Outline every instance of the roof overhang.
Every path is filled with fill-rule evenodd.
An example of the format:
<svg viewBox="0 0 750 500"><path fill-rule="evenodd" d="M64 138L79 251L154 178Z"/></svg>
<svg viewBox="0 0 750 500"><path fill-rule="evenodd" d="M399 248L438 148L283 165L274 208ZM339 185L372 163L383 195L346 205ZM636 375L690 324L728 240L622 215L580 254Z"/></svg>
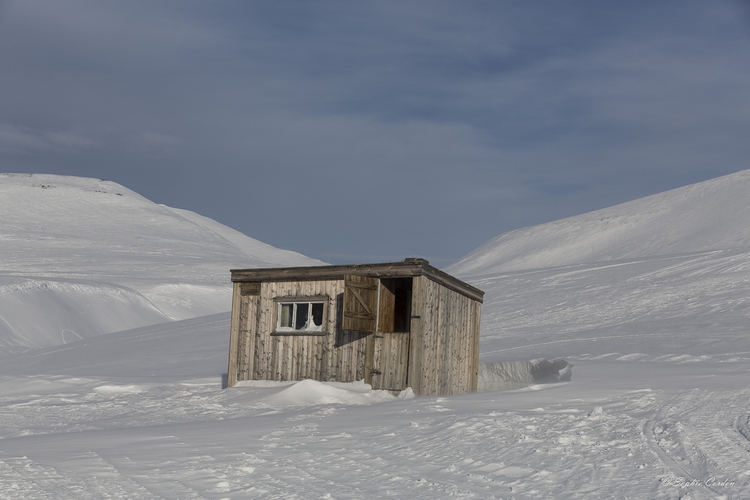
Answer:
<svg viewBox="0 0 750 500"><path fill-rule="evenodd" d="M484 292L432 266L425 259L407 259L401 262L349 265L272 268L238 269L231 270L231 282L263 282L342 279L348 274L353 274L385 278L424 276L446 287L481 303L483 302Z"/></svg>

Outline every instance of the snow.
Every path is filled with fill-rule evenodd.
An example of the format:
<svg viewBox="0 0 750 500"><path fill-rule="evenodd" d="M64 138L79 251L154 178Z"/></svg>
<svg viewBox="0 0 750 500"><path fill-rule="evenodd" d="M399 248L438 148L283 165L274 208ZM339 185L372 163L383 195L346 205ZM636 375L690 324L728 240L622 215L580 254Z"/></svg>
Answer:
<svg viewBox="0 0 750 500"><path fill-rule="evenodd" d="M271 247L198 214L155 204L122 186L105 180L39 174L0 174L0 212L4 215L0 231L0 352L61 344L95 335L144 326L171 320L186 319L231 310L230 268L272 267L298 265L318 265L323 263L296 253ZM50 309L50 314L40 315L34 312Z"/></svg>
<svg viewBox="0 0 750 500"><path fill-rule="evenodd" d="M477 276L501 272L565 266L599 262L750 247L750 172L747 170L604 209L499 235L444 270L458 276Z"/></svg>
<svg viewBox="0 0 750 500"><path fill-rule="evenodd" d="M572 365L563 359L555 360L538 359L536 360L520 360L492 363L480 362L478 369L478 385L477 390L481 392L513 389L547 383L566 382L572 379Z"/></svg>
<svg viewBox="0 0 750 500"><path fill-rule="evenodd" d="M631 233L616 246L593 214L504 235L452 268L484 291L480 354L487 381L509 380L512 387L450 397L413 397L409 390L396 397L363 384L249 382L224 390L230 321L227 310L202 311L191 318L150 320L114 332L126 318L146 317L152 306L174 302L173 312L194 307L180 302L185 288L222 286L218 266L233 257L221 256L222 240L192 248L196 263L168 245L143 221L127 226L141 249L122 253L123 238L114 238L111 253L103 240L90 249L72 249L75 238L83 237L70 198L59 211L57 223L30 236L4 228L0 245L12 258L1 264L0 313L26 339L23 350L19 339L0 356L0 498L447 498L750 498L750 334L750 245L747 241L747 190L740 189L750 171L613 207L612 212L652 215L618 230ZM88 309L97 310L103 329L50 345L63 322ZM161 214L163 209L108 183L108 189L141 201L145 212ZM56 179L58 185L91 187L92 180ZM577 257L570 252L580 234L588 235ZM706 230L703 213L708 207L715 218ZM530 251L524 262L511 251L522 247ZM187 295L210 299L206 288ZM23 237L28 261L17 255ZM162 245L161 254L138 253ZM81 251L99 260L77 260Z"/></svg>

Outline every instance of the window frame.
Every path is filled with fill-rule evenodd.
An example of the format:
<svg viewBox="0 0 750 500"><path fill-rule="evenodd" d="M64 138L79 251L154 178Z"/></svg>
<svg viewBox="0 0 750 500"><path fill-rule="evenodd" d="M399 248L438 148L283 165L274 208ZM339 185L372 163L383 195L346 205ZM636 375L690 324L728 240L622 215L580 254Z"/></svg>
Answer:
<svg viewBox="0 0 750 500"><path fill-rule="evenodd" d="M326 295L321 295L317 296L274 297L273 327L272 336L324 336L328 334L329 303L331 299ZM302 330L285 327L280 327L282 304L294 304L296 309L296 304L310 304L310 310L307 315L311 315L312 304L323 303L323 309L322 322L319 329L306 329Z"/></svg>

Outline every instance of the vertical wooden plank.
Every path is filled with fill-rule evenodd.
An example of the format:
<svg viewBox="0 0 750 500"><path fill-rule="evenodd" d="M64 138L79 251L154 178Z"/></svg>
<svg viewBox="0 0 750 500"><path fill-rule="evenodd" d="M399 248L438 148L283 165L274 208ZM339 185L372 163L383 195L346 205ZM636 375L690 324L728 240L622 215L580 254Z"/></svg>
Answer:
<svg viewBox="0 0 750 500"><path fill-rule="evenodd" d="M257 328L258 306L260 299L259 295L242 296L241 328L240 335L242 340L241 355L242 362L241 379L238 374L238 380L253 380L253 369L255 338Z"/></svg>
<svg viewBox="0 0 750 500"><path fill-rule="evenodd" d="M299 347L300 357L299 362L298 379L300 380L312 378L312 369L309 355L311 342L314 337L308 337L306 336L301 338Z"/></svg>
<svg viewBox="0 0 750 500"><path fill-rule="evenodd" d="M271 364L270 368L272 373L271 380L281 381L281 362L282 362L280 354L280 337L269 337L269 343L271 360ZM273 296L280 296L280 284L276 283L273 286L276 291ZM269 325L271 331L273 328L270 324L271 322L269 318ZM269 300L269 307L272 302L273 301Z"/></svg>
<svg viewBox="0 0 750 500"><path fill-rule="evenodd" d="M304 378L309 378L319 380L315 365L315 350L317 347L317 343L318 337L309 337L305 339L304 346ZM328 282L316 282L315 286L316 286L314 295L329 295L325 284ZM330 308L330 304L326 302L325 306L329 317L331 313ZM323 328L327 331L329 335L333 334L329 328L328 330L328 324L324 324Z"/></svg>
<svg viewBox="0 0 750 500"><path fill-rule="evenodd" d="M350 336L349 341L343 346L339 348L340 369L337 380L343 382L348 381L348 375L351 362L353 348L353 344L355 336L355 332L350 332Z"/></svg>
<svg viewBox="0 0 750 500"><path fill-rule="evenodd" d="M460 385L462 393L470 392L470 375L471 357L468 350L471 343L469 342L468 317L468 298L461 296L461 305L460 318L458 323L459 333L461 337L460 360Z"/></svg>
<svg viewBox="0 0 750 500"><path fill-rule="evenodd" d="M451 349L448 357L450 366L449 378L449 394L456 394L461 392L460 379L461 381L461 333L459 326L461 304L463 296L454 291L450 291L451 301L451 313L449 321L451 333Z"/></svg>
<svg viewBox="0 0 750 500"><path fill-rule="evenodd" d="M246 363L244 357L246 342L247 317L248 297L241 295L239 303L240 304L239 321L239 332L237 342L237 357L236 380L239 381L244 380L244 374Z"/></svg>
<svg viewBox="0 0 750 500"><path fill-rule="evenodd" d="M431 280L425 278L425 287L426 291L425 302L425 314L426 318L423 335L424 342L423 359L424 366L423 371L423 390L425 395L432 395L436 393L432 378L435 366L434 361L433 335L435 331L436 304Z"/></svg>
<svg viewBox="0 0 750 500"><path fill-rule="evenodd" d="M284 338L285 337L275 336L272 339L275 365L274 363L274 380L285 381L284 373L286 366Z"/></svg>
<svg viewBox="0 0 750 500"><path fill-rule="evenodd" d="M356 371L356 367L357 341L359 334L356 332L352 332L350 342L345 346L343 366L341 382L349 382L353 381L353 375Z"/></svg>
<svg viewBox="0 0 750 500"><path fill-rule="evenodd" d="M281 345L283 350L282 361L282 372L283 380L287 381L294 380L292 376L292 369L293 363L292 352L294 341L294 337L286 336L280 336L278 337L281 341Z"/></svg>
<svg viewBox="0 0 750 500"><path fill-rule="evenodd" d="M429 395L435 395L438 393L437 380L437 338L439 314L439 301L436 292L436 284L431 280L425 278L427 293L425 307L427 314L427 321L425 322L424 339L424 357L423 384L424 394Z"/></svg>
<svg viewBox="0 0 750 500"><path fill-rule="evenodd" d="M429 395L431 389L429 383L430 357L430 333L432 329L431 323L434 304L432 304L429 284L429 280L425 277L422 277L423 285L423 294L422 301L423 305L422 312L422 328L421 351L420 353L422 366L419 374L420 378L421 392L422 395Z"/></svg>
<svg viewBox="0 0 750 500"><path fill-rule="evenodd" d="M415 276L412 281L411 315L410 332L410 350L408 358L408 366L407 383L417 395L422 395L423 345L423 330L422 326L423 322L423 276Z"/></svg>
<svg viewBox="0 0 750 500"><path fill-rule="evenodd" d="M272 380L282 381L283 367L283 351L282 338L277 336L271 336L269 340L271 359ZM273 297L286 296L286 289L290 285L287 283L275 283L274 286L275 292ZM273 313L269 315L269 327L270 331L273 331L275 325L272 325L272 321ZM269 300L269 309L273 308L277 308L277 304L273 304L272 300Z"/></svg>
<svg viewBox="0 0 750 500"><path fill-rule="evenodd" d="M445 312L443 318L443 326L445 342L444 343L444 353L442 357L444 364L442 368L444 382L441 395L447 395L452 393L452 358L454 346L454 331L452 327L453 315L454 311L453 306L453 296L454 292L445 287L441 286L443 292Z"/></svg>
<svg viewBox="0 0 750 500"><path fill-rule="evenodd" d="M400 342L399 334L392 333L387 335L388 339L388 363L387 372L389 379L387 388L390 390L394 390L398 388L399 382Z"/></svg>
<svg viewBox="0 0 750 500"><path fill-rule="evenodd" d="M246 358L246 354L248 345L248 322L250 303L250 297L246 296L242 296L240 303L240 335L238 343L238 371L237 380L247 380L247 371L248 363Z"/></svg>
<svg viewBox="0 0 750 500"><path fill-rule="evenodd" d="M376 337L372 335L373 339L374 353L373 357L374 359L374 368L381 373L372 374L373 388L378 389L384 389L385 376L387 375L387 367L385 366L386 362L384 358L384 340L383 336L379 335Z"/></svg>
<svg viewBox="0 0 750 500"><path fill-rule="evenodd" d="M433 332L434 345L433 350L433 367L431 376L432 378L433 394L438 395L440 394L440 379L441 353L442 355L441 346L441 316L443 313L442 309L441 294L440 295L441 288L439 284L432 282L431 284L434 290L436 308Z"/></svg>
<svg viewBox="0 0 750 500"><path fill-rule="evenodd" d="M269 342L270 347L271 363L271 380L281 381L281 362L280 350L279 346L280 338L278 337L270 337Z"/></svg>
<svg viewBox="0 0 750 500"><path fill-rule="evenodd" d="M454 291L444 287L445 293L445 354L443 358L445 361L445 381L444 394L452 394L453 390L451 376L454 373L451 366L452 362L453 350L455 346L455 335L456 331L453 329L454 301Z"/></svg>
<svg viewBox="0 0 750 500"><path fill-rule="evenodd" d="M441 373L443 351L442 346L444 340L443 336L444 334L442 326L444 315L444 303L442 295L442 286L433 282L433 286L435 291L436 303L435 326L434 330L435 346L435 350L433 374L433 386L435 390L434 394L441 395L440 377Z"/></svg>
<svg viewBox="0 0 750 500"><path fill-rule="evenodd" d="M393 365L390 370L392 379L390 383L392 390L401 390L405 387L401 387L402 382L401 378L402 370L401 362L402 354L402 341L406 336L403 334L395 334L391 334L391 342L392 346L391 349L392 353L391 357Z"/></svg>
<svg viewBox="0 0 750 500"><path fill-rule="evenodd" d="M260 361L259 365L261 372L259 379L274 380L273 351L273 338L269 335L273 328L272 323L274 315L272 298L276 295L276 283L264 283L261 290L263 291L263 286L267 284L267 293L264 295L262 316L260 328L262 343L260 354Z"/></svg>
<svg viewBox="0 0 750 500"><path fill-rule="evenodd" d="M474 302L474 312L473 316L474 328L474 347L473 352L474 356L472 370L472 392L476 392L478 384L478 374L479 352L480 329L481 307L481 303L477 302Z"/></svg>
<svg viewBox="0 0 750 500"><path fill-rule="evenodd" d="M350 331L346 332L344 344L336 348L334 352L336 359L336 374L334 380L339 381L344 381L344 376L345 366L347 362L348 346L350 347L354 333Z"/></svg>
<svg viewBox="0 0 750 500"><path fill-rule="evenodd" d="M331 352L331 358L334 365L331 380L335 381L340 380L342 370L343 356L344 346L348 343L350 335L348 331L344 330L342 333L343 344L338 347L334 347Z"/></svg>
<svg viewBox="0 0 750 500"><path fill-rule="evenodd" d="M267 378L264 362L263 364L266 343L267 333L264 327L265 323L265 307L266 299L269 295L268 288L268 283L261 283L261 293L258 308L258 318L256 324L253 370L254 374L253 379L258 381Z"/></svg>
<svg viewBox="0 0 750 500"><path fill-rule="evenodd" d="M315 337L303 337L299 339L299 360L298 379L301 380L309 378L314 378L310 353L310 347L314 338ZM311 287L310 291L311 295L315 296L324 295L320 292L324 289L321 282L315 281L310 283Z"/></svg>
<svg viewBox="0 0 750 500"><path fill-rule="evenodd" d="M337 330L340 320L337 299L338 295L343 293L343 280L337 280L331 283L331 299L329 319L329 324L332 334L324 338L320 344L319 357L319 366L320 380L329 380L331 357L331 352L335 347L337 336L342 333Z"/></svg>
<svg viewBox="0 0 750 500"><path fill-rule="evenodd" d="M446 329L445 354L442 359L445 359L445 383L444 394L453 394L453 357L456 347L456 330L453 325L456 311L455 308L456 302L455 300L457 293L447 288L443 287L445 290L445 331Z"/></svg>
<svg viewBox="0 0 750 500"><path fill-rule="evenodd" d="M289 365L288 370L289 380L300 380L299 375L299 347L302 337L294 336L287 337L289 348Z"/></svg>
<svg viewBox="0 0 750 500"><path fill-rule="evenodd" d="M407 386L407 371L408 361L409 339L409 334L405 332L393 334L397 342L396 359L396 370L394 371L396 379L394 386L395 389L400 390L404 390Z"/></svg>
<svg viewBox="0 0 750 500"><path fill-rule="evenodd" d="M383 333L383 336L381 340L381 369L382 373L381 378L381 386L383 389L390 390L394 387L395 381L395 375L394 371L396 370L394 355L394 350L397 348L393 338L393 334Z"/></svg>
<svg viewBox="0 0 750 500"><path fill-rule="evenodd" d="M459 326L461 338L461 348L460 352L461 360L461 378L460 382L461 392L471 392L471 382L472 352L471 348L472 344L470 340L471 331L468 324L469 315L468 313L470 301L467 297L462 297L461 306L461 313L459 322Z"/></svg>
<svg viewBox="0 0 750 500"><path fill-rule="evenodd" d="M356 333L352 333L352 340L346 347L346 359L344 365L344 369L342 381L351 382L356 371L355 369L357 350L357 342L359 335Z"/></svg>
<svg viewBox="0 0 750 500"><path fill-rule="evenodd" d="M240 283L233 283L232 312L230 324L230 338L228 364L227 383L227 387L231 387L236 384L237 366L237 352L240 324L239 320L240 306Z"/></svg>
<svg viewBox="0 0 750 500"><path fill-rule="evenodd" d="M367 335L366 344L366 348L364 368L364 383L372 385L373 381L372 373L374 369L377 365L375 355L375 334Z"/></svg>
<svg viewBox="0 0 750 500"><path fill-rule="evenodd" d="M405 390L408 386L407 380L408 370L409 349L410 339L410 333L404 333L400 335L399 358L399 362L398 377L400 381L400 386L399 390Z"/></svg>
<svg viewBox="0 0 750 500"><path fill-rule="evenodd" d="M273 345L274 340L270 335L272 328L271 324L274 313L271 310L272 299L275 295L276 287L276 283L269 283L269 292L264 303L264 317L265 321L263 327L264 347L262 355L263 373L263 379L275 380L274 366Z"/></svg>
<svg viewBox="0 0 750 500"><path fill-rule="evenodd" d="M452 298L452 307L451 324L453 348L450 357L451 363L450 386L451 394L457 394L462 392L461 387L461 369L462 365L461 356L462 353L461 348L462 333L459 324L461 311L461 307L463 296L453 291Z"/></svg>
<svg viewBox="0 0 750 500"><path fill-rule="evenodd" d="M335 340L336 335L335 322L336 314L336 289L334 281L326 281L324 290L325 294L329 296L329 301L327 305L327 322L326 327L329 334L323 338L317 338L311 339L311 361L312 365L311 378L318 380L323 380L323 353L326 348L327 342Z"/></svg>
<svg viewBox="0 0 750 500"><path fill-rule="evenodd" d="M393 279L381 279L379 288L378 317L376 331L381 332L393 332L395 320L395 284Z"/></svg>
<svg viewBox="0 0 750 500"><path fill-rule="evenodd" d="M473 320L474 300L466 298L466 309L465 330L464 334L467 342L465 353L466 359L465 363L466 369L466 379L465 383L467 392L472 392L473 375L472 371L474 364L474 349Z"/></svg>
<svg viewBox="0 0 750 500"><path fill-rule="evenodd" d="M292 353L295 337L291 336L278 336L281 342L280 344L282 356L281 355L282 363L282 373L285 381L295 380L292 376L293 360ZM300 282L291 282L290 293L289 297L302 296L301 284Z"/></svg>
<svg viewBox="0 0 750 500"><path fill-rule="evenodd" d="M348 370L347 379L350 383L357 380L358 366L364 362L360 355L360 347L362 340L362 333L357 333L355 341L351 345L351 359Z"/></svg>

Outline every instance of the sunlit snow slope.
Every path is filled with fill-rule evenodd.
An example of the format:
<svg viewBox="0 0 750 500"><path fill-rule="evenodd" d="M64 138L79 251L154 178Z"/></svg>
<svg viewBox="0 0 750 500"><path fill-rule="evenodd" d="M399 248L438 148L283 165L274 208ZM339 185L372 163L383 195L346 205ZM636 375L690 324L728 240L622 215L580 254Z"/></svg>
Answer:
<svg viewBox="0 0 750 500"><path fill-rule="evenodd" d="M530 357L609 357L626 359L727 360L744 356L750 311L750 169L590 213L511 232L496 237L446 269L486 291L482 317L481 358L487 361L522 359Z"/></svg>
<svg viewBox="0 0 750 500"><path fill-rule="evenodd" d="M26 348L56 345L99 334L139 327L165 321L195 317L230 310L229 268L321 264L300 254L271 247L198 214L156 204L118 184L104 180L50 175L0 174L0 210L3 215L0 234L0 349Z"/></svg>
<svg viewBox="0 0 750 500"><path fill-rule="evenodd" d="M505 233L493 238L446 269L450 273L465 277L510 271L543 268L635 258L750 247L750 169L740 172L581 215Z"/></svg>

